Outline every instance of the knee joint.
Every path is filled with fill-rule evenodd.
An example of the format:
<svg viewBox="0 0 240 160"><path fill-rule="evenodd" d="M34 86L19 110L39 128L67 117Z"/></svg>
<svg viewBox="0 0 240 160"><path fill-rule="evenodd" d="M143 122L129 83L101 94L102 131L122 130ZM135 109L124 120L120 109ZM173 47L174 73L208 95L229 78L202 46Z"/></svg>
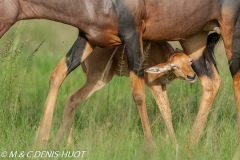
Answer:
<svg viewBox="0 0 240 160"><path fill-rule="evenodd" d="M210 80L206 81L208 82L205 86L204 84L203 90L207 92L212 94L216 94L219 90L222 83L222 81L220 77L216 78L215 79L211 81Z"/></svg>
<svg viewBox="0 0 240 160"><path fill-rule="evenodd" d="M215 83L214 83L217 89L219 89L222 84L222 80L219 75L217 79L216 77Z"/></svg>
<svg viewBox="0 0 240 160"><path fill-rule="evenodd" d="M71 116L76 109L77 109L77 105L78 105L75 100L73 95L70 95L68 99L67 100L66 106L65 110L66 110L68 115Z"/></svg>
<svg viewBox="0 0 240 160"><path fill-rule="evenodd" d="M133 94L135 102L137 105L143 105L141 104L145 103L145 98L144 94L143 94L139 92L134 92Z"/></svg>
<svg viewBox="0 0 240 160"><path fill-rule="evenodd" d="M240 79L240 75L239 74L235 74L237 75L233 76L233 83L232 84L233 88L236 86L238 86L240 82L239 83Z"/></svg>

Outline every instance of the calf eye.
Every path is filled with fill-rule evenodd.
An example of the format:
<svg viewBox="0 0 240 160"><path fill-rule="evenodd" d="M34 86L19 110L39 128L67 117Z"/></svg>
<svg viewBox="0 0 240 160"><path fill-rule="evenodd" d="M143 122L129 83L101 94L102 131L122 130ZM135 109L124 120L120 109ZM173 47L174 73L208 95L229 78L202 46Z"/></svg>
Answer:
<svg viewBox="0 0 240 160"><path fill-rule="evenodd" d="M191 59L190 64L191 66L193 62L193 61Z"/></svg>

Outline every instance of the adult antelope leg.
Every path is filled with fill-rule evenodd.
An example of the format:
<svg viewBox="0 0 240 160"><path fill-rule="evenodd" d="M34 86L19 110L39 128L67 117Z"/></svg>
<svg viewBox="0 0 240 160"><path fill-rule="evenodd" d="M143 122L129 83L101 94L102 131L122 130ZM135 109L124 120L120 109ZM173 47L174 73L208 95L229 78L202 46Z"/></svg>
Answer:
<svg viewBox="0 0 240 160"><path fill-rule="evenodd" d="M68 131L70 128L73 129L73 125L72 121L74 116L74 113L78 106L84 101L88 98L95 92L103 87L112 79L113 75L112 70L110 75L108 69L104 76L103 77L105 78L101 79L102 75L102 72L96 72L92 73L93 76L87 76L87 78L86 82L83 87L73 94L68 98L66 106L64 110L62 121L61 125L56 138L55 145L55 146L59 146L61 142L66 131ZM72 131L70 131L68 137L68 144L66 145L70 146L71 144L72 135ZM111 68L111 65L109 65L109 68ZM91 71L90 74L91 75Z"/></svg>
<svg viewBox="0 0 240 160"><path fill-rule="evenodd" d="M48 95L46 102L43 116L38 130L37 137L37 141L38 145L44 145L48 140L50 136L50 132L52 121L53 114L58 91L62 83L68 74L78 66L79 66L81 61L82 61L91 53L92 49L91 45L87 42L85 37L83 35L79 35L79 36L65 58L63 58L54 70L51 76L50 81L50 87Z"/></svg>
<svg viewBox="0 0 240 160"><path fill-rule="evenodd" d="M223 10L220 24L221 26L221 32L224 43L225 48L229 64L230 71L233 78L233 83L232 85L234 90L234 94L236 101L237 113L238 121L237 119L238 125L238 133L240 137L240 58L239 60L240 54L240 14L236 13L240 11L238 10L234 12L234 10L233 9L230 13L227 9Z"/></svg>
<svg viewBox="0 0 240 160"><path fill-rule="evenodd" d="M197 144L199 140L206 122L211 107L217 94L221 84L221 79L213 63L213 62L209 56L208 49L205 49L208 35L208 32L204 32L200 33L196 36L188 40L182 41L180 42L183 47L184 51L193 59L193 63L192 66L198 77L202 86L202 95L199 110L196 117L190 134L189 141L190 145L193 147Z"/></svg>
<svg viewBox="0 0 240 160"><path fill-rule="evenodd" d="M70 125L69 130L67 134L68 134L67 137L67 148L71 148L70 147L72 144L72 138L74 126L74 122L72 121L71 126ZM73 120L73 118L71 119ZM74 115L73 114L73 116L74 116Z"/></svg>
<svg viewBox="0 0 240 160"><path fill-rule="evenodd" d="M126 52L128 64L129 72L130 70L130 80L132 91L133 96L138 108L142 124L145 140L148 142L152 142L152 135L148 118L146 106L145 85L144 77L143 60L142 62L143 53L142 34L143 26L141 26L135 31L131 31L131 35L127 36L129 38L125 39L124 38L124 43L126 46Z"/></svg>
<svg viewBox="0 0 240 160"><path fill-rule="evenodd" d="M154 97L164 120L168 131L168 133L172 141L176 144L177 144L177 140L175 135L172 123L172 115L169 102L167 93L166 86L165 84L159 84L159 82L157 81L155 81L147 85L149 86L151 92Z"/></svg>

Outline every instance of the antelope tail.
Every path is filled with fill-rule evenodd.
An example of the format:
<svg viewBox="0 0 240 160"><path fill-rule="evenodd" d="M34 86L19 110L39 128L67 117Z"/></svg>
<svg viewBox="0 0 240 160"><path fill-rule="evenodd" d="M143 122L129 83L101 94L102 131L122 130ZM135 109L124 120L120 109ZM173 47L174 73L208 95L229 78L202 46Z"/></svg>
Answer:
<svg viewBox="0 0 240 160"><path fill-rule="evenodd" d="M217 33L212 33L208 35L206 48L205 48L204 52L205 56L210 58L210 62L211 60L217 70L218 71L216 59L214 53L215 46L218 44L221 39L221 35Z"/></svg>

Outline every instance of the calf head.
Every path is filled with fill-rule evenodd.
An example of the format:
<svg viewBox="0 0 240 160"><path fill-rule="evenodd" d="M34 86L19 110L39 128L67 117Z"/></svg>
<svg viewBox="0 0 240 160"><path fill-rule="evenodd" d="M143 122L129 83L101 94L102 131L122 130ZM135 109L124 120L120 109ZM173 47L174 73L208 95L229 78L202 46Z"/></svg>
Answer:
<svg viewBox="0 0 240 160"><path fill-rule="evenodd" d="M177 78L183 79L191 83L193 83L195 82L197 77L195 73L192 69L191 67L192 61L192 59L184 53L182 52L180 53L176 53L172 55L168 61L169 62L159 64L149 68L145 70L148 74L149 82L153 81L155 79L164 75L169 72L171 72L176 75Z"/></svg>

